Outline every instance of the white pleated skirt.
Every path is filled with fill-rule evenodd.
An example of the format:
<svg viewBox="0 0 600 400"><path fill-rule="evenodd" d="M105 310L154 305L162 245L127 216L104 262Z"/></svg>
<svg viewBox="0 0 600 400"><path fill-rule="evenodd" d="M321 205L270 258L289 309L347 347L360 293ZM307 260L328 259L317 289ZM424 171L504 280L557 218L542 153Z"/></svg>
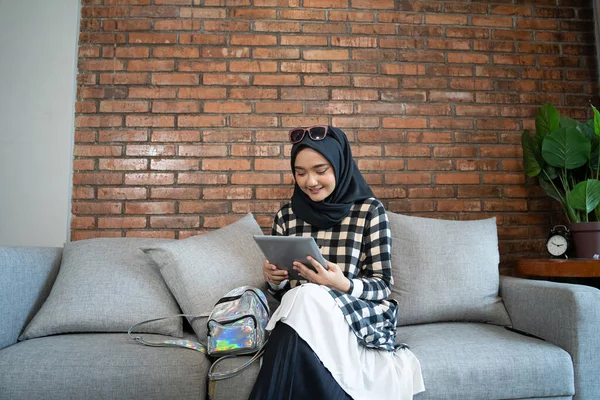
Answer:
<svg viewBox="0 0 600 400"><path fill-rule="evenodd" d="M425 390L419 361L409 349L399 349L395 353L367 348L359 344L357 338L348 325L341 310L326 289L317 284L304 284L289 291L283 296L281 304L270 319L266 330L272 330L278 321L285 323L294 329L301 338L308 344L341 387L355 400L410 400L415 394Z"/></svg>

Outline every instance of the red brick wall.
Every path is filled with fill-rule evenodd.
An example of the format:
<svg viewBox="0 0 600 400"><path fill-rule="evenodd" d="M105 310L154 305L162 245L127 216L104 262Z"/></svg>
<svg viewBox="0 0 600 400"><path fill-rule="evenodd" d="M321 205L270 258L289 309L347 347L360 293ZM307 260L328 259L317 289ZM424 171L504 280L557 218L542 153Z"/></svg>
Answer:
<svg viewBox="0 0 600 400"><path fill-rule="evenodd" d="M390 211L437 218L466 219L497 217L503 268L508 270L515 258L543 254L544 237L561 214L535 184L527 182L522 171L520 139L521 130L533 127L533 116L539 106L548 100L573 117L589 118L589 101L595 101L597 90L591 1L565 0L495 1L286 0L83 0L79 52L74 158L72 240L94 237L144 236L182 238L231 223L251 211L265 229L270 226L272 214L290 197L288 128L327 123L341 128L349 135L359 165L373 189Z"/></svg>

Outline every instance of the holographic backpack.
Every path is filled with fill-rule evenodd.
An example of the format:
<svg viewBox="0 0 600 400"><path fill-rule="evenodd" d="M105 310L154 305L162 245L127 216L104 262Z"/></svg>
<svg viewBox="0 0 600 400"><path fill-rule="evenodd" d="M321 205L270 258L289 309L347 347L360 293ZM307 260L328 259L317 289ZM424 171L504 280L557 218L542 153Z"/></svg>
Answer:
<svg viewBox="0 0 600 400"><path fill-rule="evenodd" d="M197 315L181 314L144 321L130 327L128 331L130 338L148 346L159 347L176 346L195 350L218 359L213 362L209 371L209 379L214 380L224 379L238 374L262 355L262 351L267 340L267 333L265 329L269 319L269 308L267 300L263 292L259 289L249 286L243 286L232 290L219 299L211 312ZM208 333L206 346L199 342L182 339L172 339L160 341L149 341L139 336L133 336L132 331L139 325L170 318L183 316L191 319L208 318L207 325ZM226 358L251 354L255 354L252 358L236 369L229 371L217 373L213 371L216 364Z"/></svg>

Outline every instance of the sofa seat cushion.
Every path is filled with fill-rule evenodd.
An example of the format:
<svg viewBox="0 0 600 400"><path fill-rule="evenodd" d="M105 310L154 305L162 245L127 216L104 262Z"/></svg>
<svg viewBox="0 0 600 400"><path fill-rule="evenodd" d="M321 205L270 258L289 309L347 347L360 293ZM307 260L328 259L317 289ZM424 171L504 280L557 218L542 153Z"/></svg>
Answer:
<svg viewBox="0 0 600 400"><path fill-rule="evenodd" d="M570 396L574 395L574 375L571 357L567 352L551 343L512 332L500 326L478 323L435 323L402 327L398 328L397 341L406 343L420 361L426 390L415 396L415 400L436 399L458 399L463 400L532 398Z"/></svg>
<svg viewBox="0 0 600 400"><path fill-rule="evenodd" d="M145 346L133 341L126 334L90 333L86 334L68 334L27 340L6 348L0 351L0 391L2 399L120 399L196 399L204 399L206 391L206 377L210 363L205 354L182 348L156 348ZM145 333L143 338L157 340L167 337Z"/></svg>

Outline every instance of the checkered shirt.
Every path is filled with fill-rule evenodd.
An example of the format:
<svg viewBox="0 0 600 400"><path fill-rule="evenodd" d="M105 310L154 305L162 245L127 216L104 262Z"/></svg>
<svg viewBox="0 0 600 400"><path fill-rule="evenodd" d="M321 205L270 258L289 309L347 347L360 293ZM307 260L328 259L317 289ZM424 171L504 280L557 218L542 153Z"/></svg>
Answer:
<svg viewBox="0 0 600 400"><path fill-rule="evenodd" d="M321 230L299 219L293 212L290 204L283 206L275 216L272 235L291 236L313 236L326 260L338 265L344 271L344 275L351 280L351 294L354 287L353 280L362 280L364 290L356 297L331 288L327 289L343 313L347 322L361 344L368 347L393 351L396 328L397 302L388 298L392 291L393 281L391 265L391 235L388 219L383 205L376 198L370 198L353 205L349 214L338 224L326 230ZM291 288L307 282L302 280L291 280L281 291L273 293L278 297Z"/></svg>

